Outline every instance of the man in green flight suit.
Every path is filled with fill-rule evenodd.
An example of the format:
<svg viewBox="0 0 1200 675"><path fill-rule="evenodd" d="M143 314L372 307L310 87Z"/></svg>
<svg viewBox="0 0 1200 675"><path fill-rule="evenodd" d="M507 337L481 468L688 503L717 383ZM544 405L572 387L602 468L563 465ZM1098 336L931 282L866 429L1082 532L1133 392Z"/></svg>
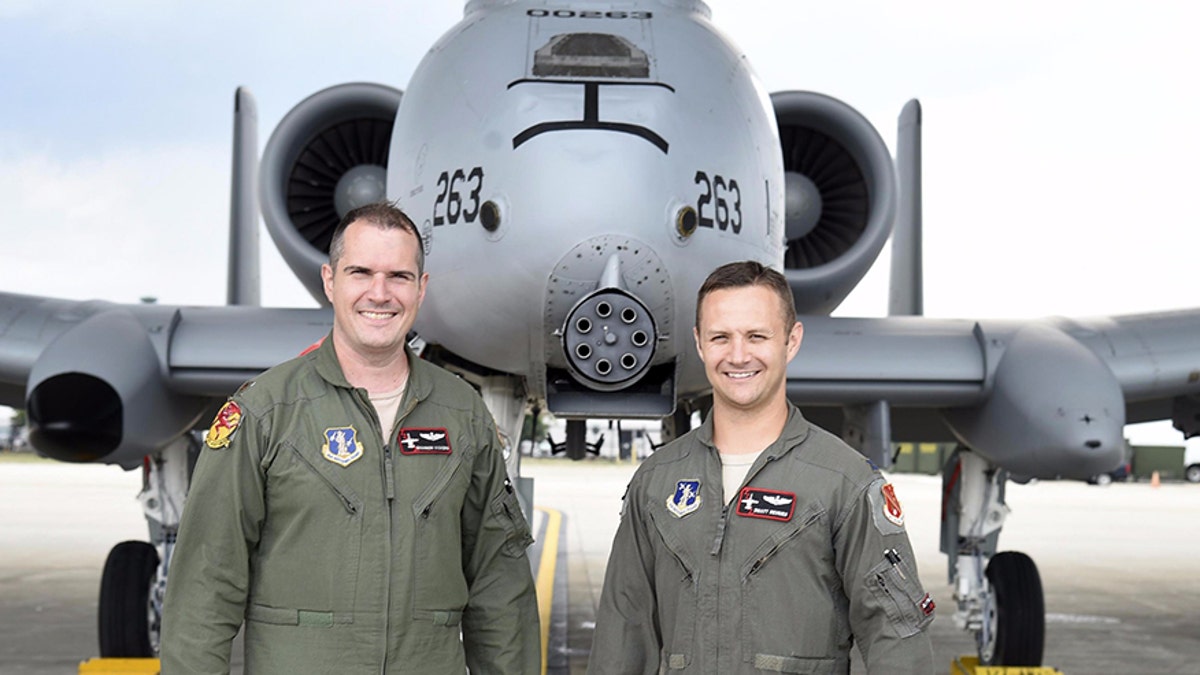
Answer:
<svg viewBox="0 0 1200 675"><path fill-rule="evenodd" d="M662 448L639 467L628 488L603 587L588 672L594 674L701 673L719 675L746 673L850 673L850 647L857 642L869 674L932 674L932 646L925 630L933 618L934 603L921 587L900 506L891 487L872 464L834 436L808 423L786 397L786 368L800 347L803 329L796 319L791 291L783 275L754 261L723 265L710 275L698 293L695 341L713 391L713 410L702 426Z"/></svg>
<svg viewBox="0 0 1200 675"><path fill-rule="evenodd" d="M321 345L244 385L216 415L195 471L171 566L163 619L163 673L228 673L232 639L245 622L245 672L256 674L335 673L507 673L525 675L540 672L540 636L533 581L525 550L532 538L505 470L494 422L477 393L461 379L415 357L404 344L428 285L421 240L412 222L395 206L375 203L349 212L336 228L322 278L334 312L334 329Z"/></svg>

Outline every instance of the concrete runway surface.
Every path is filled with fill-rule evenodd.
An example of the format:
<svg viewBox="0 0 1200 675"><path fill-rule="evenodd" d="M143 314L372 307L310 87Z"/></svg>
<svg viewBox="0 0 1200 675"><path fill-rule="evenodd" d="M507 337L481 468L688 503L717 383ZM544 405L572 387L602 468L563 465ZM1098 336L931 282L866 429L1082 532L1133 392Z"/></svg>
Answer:
<svg viewBox="0 0 1200 675"><path fill-rule="evenodd" d="M1166 483L1157 488L1144 483L1097 487L1067 481L1008 486L1008 501L1013 511L1001 536L1001 550L1024 550L1038 563L1046 593L1047 635L1045 663L1069 675L1200 673L1200 485ZM123 472L115 467L4 460L0 464L0 675L73 674L81 661L97 656L96 615L100 572L110 547L123 540L145 538L146 529L137 498L141 472ZM624 489L634 467L604 461L526 460L523 473L535 477L535 504L562 512L555 589L554 598L548 672L582 674L589 648L595 608ZM953 628L951 590L946 581L946 557L937 551L940 477L895 474L892 478L902 502L923 581L940 608L931 632L940 672L947 672L954 657L975 652L972 637ZM536 571L541 551L535 548L530 554ZM540 527L544 518L538 514L533 526Z"/></svg>

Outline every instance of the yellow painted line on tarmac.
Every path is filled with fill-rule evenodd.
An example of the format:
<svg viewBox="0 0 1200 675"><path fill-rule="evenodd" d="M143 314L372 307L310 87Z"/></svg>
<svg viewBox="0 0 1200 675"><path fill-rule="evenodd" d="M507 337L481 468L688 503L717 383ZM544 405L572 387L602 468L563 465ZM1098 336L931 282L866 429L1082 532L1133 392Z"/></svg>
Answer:
<svg viewBox="0 0 1200 675"><path fill-rule="evenodd" d="M78 674L83 675L134 675L138 674L151 675L158 675L161 671L159 660L155 658L96 658L80 663Z"/></svg>
<svg viewBox="0 0 1200 675"><path fill-rule="evenodd" d="M541 511L547 518L545 533L536 581L536 589L541 632L541 674L545 675L547 671L548 649L553 591L558 551L558 544L562 515L558 510L535 506L536 511Z"/></svg>

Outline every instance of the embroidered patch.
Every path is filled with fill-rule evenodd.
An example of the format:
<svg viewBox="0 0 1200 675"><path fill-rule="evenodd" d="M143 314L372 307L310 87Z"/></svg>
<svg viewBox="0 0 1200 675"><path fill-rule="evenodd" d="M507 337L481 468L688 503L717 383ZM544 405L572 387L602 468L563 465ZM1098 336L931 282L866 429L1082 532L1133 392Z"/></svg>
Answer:
<svg viewBox="0 0 1200 675"><path fill-rule="evenodd" d="M866 494L869 501L872 521L878 530L885 535L895 534L904 532L902 511L896 498L892 487L883 477L879 477L866 488ZM889 493L890 501L895 503L889 503Z"/></svg>
<svg viewBox="0 0 1200 675"><path fill-rule="evenodd" d="M890 483L886 483L880 488L884 499L884 515L889 521L898 526L904 526L904 517L900 503L894 492L894 488Z"/></svg>
<svg viewBox="0 0 1200 675"><path fill-rule="evenodd" d="M205 444L212 449L221 449L229 446L233 435L240 423L242 416L241 408L235 401L229 400L224 404L215 417L205 437Z"/></svg>
<svg viewBox="0 0 1200 675"><path fill-rule="evenodd" d="M677 517L681 518L697 510L701 505L701 498L699 494L700 480L682 480L677 482L673 495L667 499L666 504L668 511Z"/></svg>
<svg viewBox="0 0 1200 675"><path fill-rule="evenodd" d="M933 614L936 606L934 601L927 592L919 604L921 610L926 617Z"/></svg>
<svg viewBox="0 0 1200 675"><path fill-rule="evenodd" d="M768 519L780 521L789 521L793 516L795 504L795 493L770 490L748 486L742 489L738 497L736 512L738 516Z"/></svg>
<svg viewBox="0 0 1200 675"><path fill-rule="evenodd" d="M347 466L363 456L364 448L358 440L354 426L348 427L327 428L324 433L325 441L322 447L322 456L326 459L341 466Z"/></svg>
<svg viewBox="0 0 1200 675"><path fill-rule="evenodd" d="M447 428L402 428L399 433L397 439L400 446L400 452L404 455L414 455L427 454L446 455L451 454L452 450L448 437Z"/></svg>

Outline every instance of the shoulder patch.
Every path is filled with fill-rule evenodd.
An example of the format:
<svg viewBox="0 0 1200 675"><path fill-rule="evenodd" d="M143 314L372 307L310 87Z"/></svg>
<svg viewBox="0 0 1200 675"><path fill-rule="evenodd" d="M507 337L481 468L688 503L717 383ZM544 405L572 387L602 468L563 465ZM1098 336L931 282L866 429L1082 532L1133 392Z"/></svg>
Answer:
<svg viewBox="0 0 1200 675"><path fill-rule="evenodd" d="M212 449L221 449L229 446L233 435L237 429L242 418L242 411L239 405L233 400L229 400L224 404L215 417L205 437L205 444Z"/></svg>
<svg viewBox="0 0 1200 675"><path fill-rule="evenodd" d="M867 489L867 495L870 502L872 520L878 530L884 535L900 533L904 532L904 515L899 501L895 494L893 486L881 477L870 484Z"/></svg>

